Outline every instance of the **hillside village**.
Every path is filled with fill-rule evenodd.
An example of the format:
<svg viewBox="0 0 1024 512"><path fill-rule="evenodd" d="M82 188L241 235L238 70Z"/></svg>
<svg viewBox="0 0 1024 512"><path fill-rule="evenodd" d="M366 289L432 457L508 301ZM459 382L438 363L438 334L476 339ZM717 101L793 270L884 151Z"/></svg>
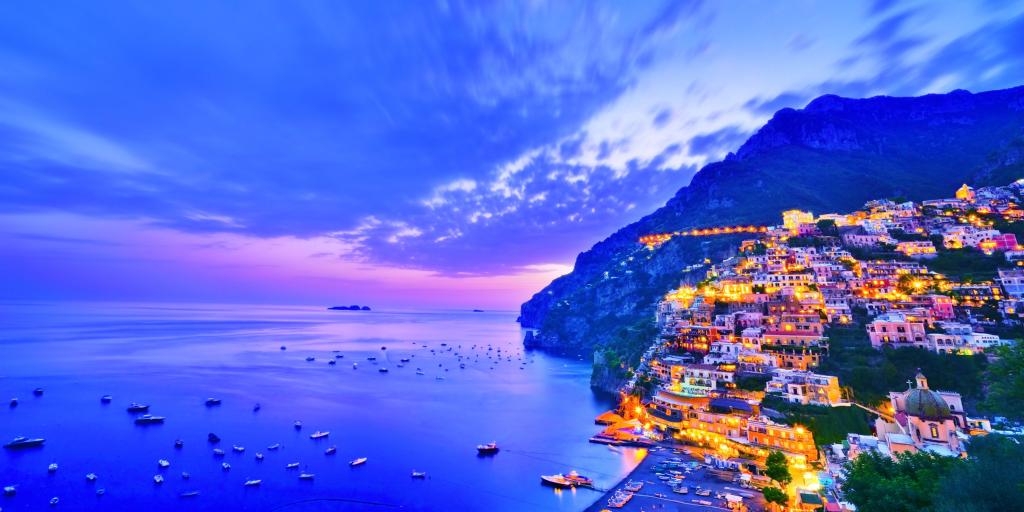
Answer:
<svg viewBox="0 0 1024 512"><path fill-rule="evenodd" d="M998 348L1015 344L1024 332L1024 248L1017 240L1024 230L1024 179L1003 187L959 188L952 197L918 202L885 199L871 201L855 212L818 214L796 210L782 212L781 225L716 228L645 236L638 241L651 251L675 236L755 235L742 241L734 257L691 267L704 278L669 292L656 308L657 339L634 368L623 368L629 377L619 411L600 419L609 427L595 438L600 442L642 443L671 440L700 449L706 460L756 482L772 452L782 452L797 475L785 490L792 506L831 510L854 509L843 498L843 483L849 462L868 452L890 456L924 452L945 457L967 457L974 437L996 432L1019 436L1021 428L990 407L980 415L978 371L996 358Z"/></svg>

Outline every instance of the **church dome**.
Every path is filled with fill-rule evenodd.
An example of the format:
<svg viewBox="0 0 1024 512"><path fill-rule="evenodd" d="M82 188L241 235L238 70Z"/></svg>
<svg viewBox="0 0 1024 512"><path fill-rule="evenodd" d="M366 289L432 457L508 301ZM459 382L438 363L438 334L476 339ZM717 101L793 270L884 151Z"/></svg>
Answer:
<svg viewBox="0 0 1024 512"><path fill-rule="evenodd" d="M939 394L927 388L916 388L909 391L905 400L905 411L907 415L919 417L925 419L940 420L952 417L949 406Z"/></svg>

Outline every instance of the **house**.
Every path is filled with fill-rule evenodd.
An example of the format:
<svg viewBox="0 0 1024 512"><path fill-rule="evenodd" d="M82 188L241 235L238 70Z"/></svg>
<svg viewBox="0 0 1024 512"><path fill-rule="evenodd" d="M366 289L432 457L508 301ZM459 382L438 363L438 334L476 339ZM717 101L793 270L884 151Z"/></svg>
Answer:
<svg viewBox="0 0 1024 512"><path fill-rule="evenodd" d="M967 428L967 418L963 408L961 397L958 393L930 390L925 376L919 372L915 377L915 385L902 392L889 392L890 402L894 412L893 421L889 421L885 418L877 418L875 427L880 440L884 440L888 445L890 454L894 456L898 453L925 451L944 456L960 456L965 450L959 438L960 431Z"/></svg>
<svg viewBox="0 0 1024 512"><path fill-rule="evenodd" d="M1006 295L1015 299L1021 299L1024 295L1024 270L1018 269L999 269L997 281L1002 287Z"/></svg>
<svg viewBox="0 0 1024 512"><path fill-rule="evenodd" d="M897 347L911 347L928 348L928 342L926 338L925 326L923 321L901 312L890 312L879 316L869 323L866 328L872 347L878 349L885 345Z"/></svg>
<svg viewBox="0 0 1024 512"><path fill-rule="evenodd" d="M897 243L896 251L902 253L907 256L915 258L930 258L936 256L936 249L934 245L931 241L906 241Z"/></svg>
<svg viewBox="0 0 1024 512"><path fill-rule="evenodd" d="M818 374L807 371L784 369L775 369L772 373L772 378L766 385L766 393L777 394L788 402L806 405L833 406L850 404L843 399L838 377Z"/></svg>

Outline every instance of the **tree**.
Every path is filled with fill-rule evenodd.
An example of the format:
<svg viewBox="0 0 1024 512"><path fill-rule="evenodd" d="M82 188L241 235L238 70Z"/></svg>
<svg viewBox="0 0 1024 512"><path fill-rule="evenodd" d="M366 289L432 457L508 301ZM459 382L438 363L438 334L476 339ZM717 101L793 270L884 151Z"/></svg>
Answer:
<svg viewBox="0 0 1024 512"><path fill-rule="evenodd" d="M970 456L965 463L955 465L939 485L939 495L935 500L935 511L940 512L989 512L1013 510L1024 510L1024 465L1019 464L1024 457L1024 444L1015 439L995 434L972 439L968 448Z"/></svg>
<svg viewBox="0 0 1024 512"><path fill-rule="evenodd" d="M838 231L837 226L834 220L828 219L822 219L816 222L816 226L819 232L824 235L829 236L834 236L838 235Z"/></svg>
<svg viewBox="0 0 1024 512"><path fill-rule="evenodd" d="M1024 414L1024 343L1017 341L1008 346L999 347L996 353L999 358L988 367L988 378L989 386L987 396L982 406L985 410L1019 418Z"/></svg>
<svg viewBox="0 0 1024 512"><path fill-rule="evenodd" d="M936 497L940 489L940 483L953 467L964 462L959 458L937 456L926 452L898 454L895 461L887 455L871 452L862 454L847 466L847 477L844 488L847 499L861 510L883 510L891 512L911 512L935 510Z"/></svg>
<svg viewBox="0 0 1024 512"><path fill-rule="evenodd" d="M767 456L765 475L774 481L784 486L792 481L792 477L789 471L788 462L784 454L780 451L773 451Z"/></svg>
<svg viewBox="0 0 1024 512"><path fill-rule="evenodd" d="M770 504L776 504L780 506L785 506L788 502L788 496L782 489L775 487L767 487L763 489L763 495L766 501Z"/></svg>

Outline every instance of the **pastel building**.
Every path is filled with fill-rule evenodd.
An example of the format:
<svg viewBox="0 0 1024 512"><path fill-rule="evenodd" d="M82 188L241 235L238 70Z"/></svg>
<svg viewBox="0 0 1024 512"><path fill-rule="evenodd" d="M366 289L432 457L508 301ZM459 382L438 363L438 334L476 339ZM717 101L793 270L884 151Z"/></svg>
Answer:
<svg viewBox="0 0 1024 512"><path fill-rule="evenodd" d="M875 425L879 440L887 443L891 455L906 452L925 451L944 456L961 456L965 450L960 438L960 431L967 428L967 420L960 395L952 392L930 390L925 375L918 372L913 386L904 392L889 392L890 402L895 412L892 423L882 418L877 419Z"/></svg>
<svg viewBox="0 0 1024 512"><path fill-rule="evenodd" d="M924 322L917 319L913 319L901 312L890 312L879 316L867 325L866 329L873 348L877 349L887 345L898 348L905 347L911 347L928 348Z"/></svg>

